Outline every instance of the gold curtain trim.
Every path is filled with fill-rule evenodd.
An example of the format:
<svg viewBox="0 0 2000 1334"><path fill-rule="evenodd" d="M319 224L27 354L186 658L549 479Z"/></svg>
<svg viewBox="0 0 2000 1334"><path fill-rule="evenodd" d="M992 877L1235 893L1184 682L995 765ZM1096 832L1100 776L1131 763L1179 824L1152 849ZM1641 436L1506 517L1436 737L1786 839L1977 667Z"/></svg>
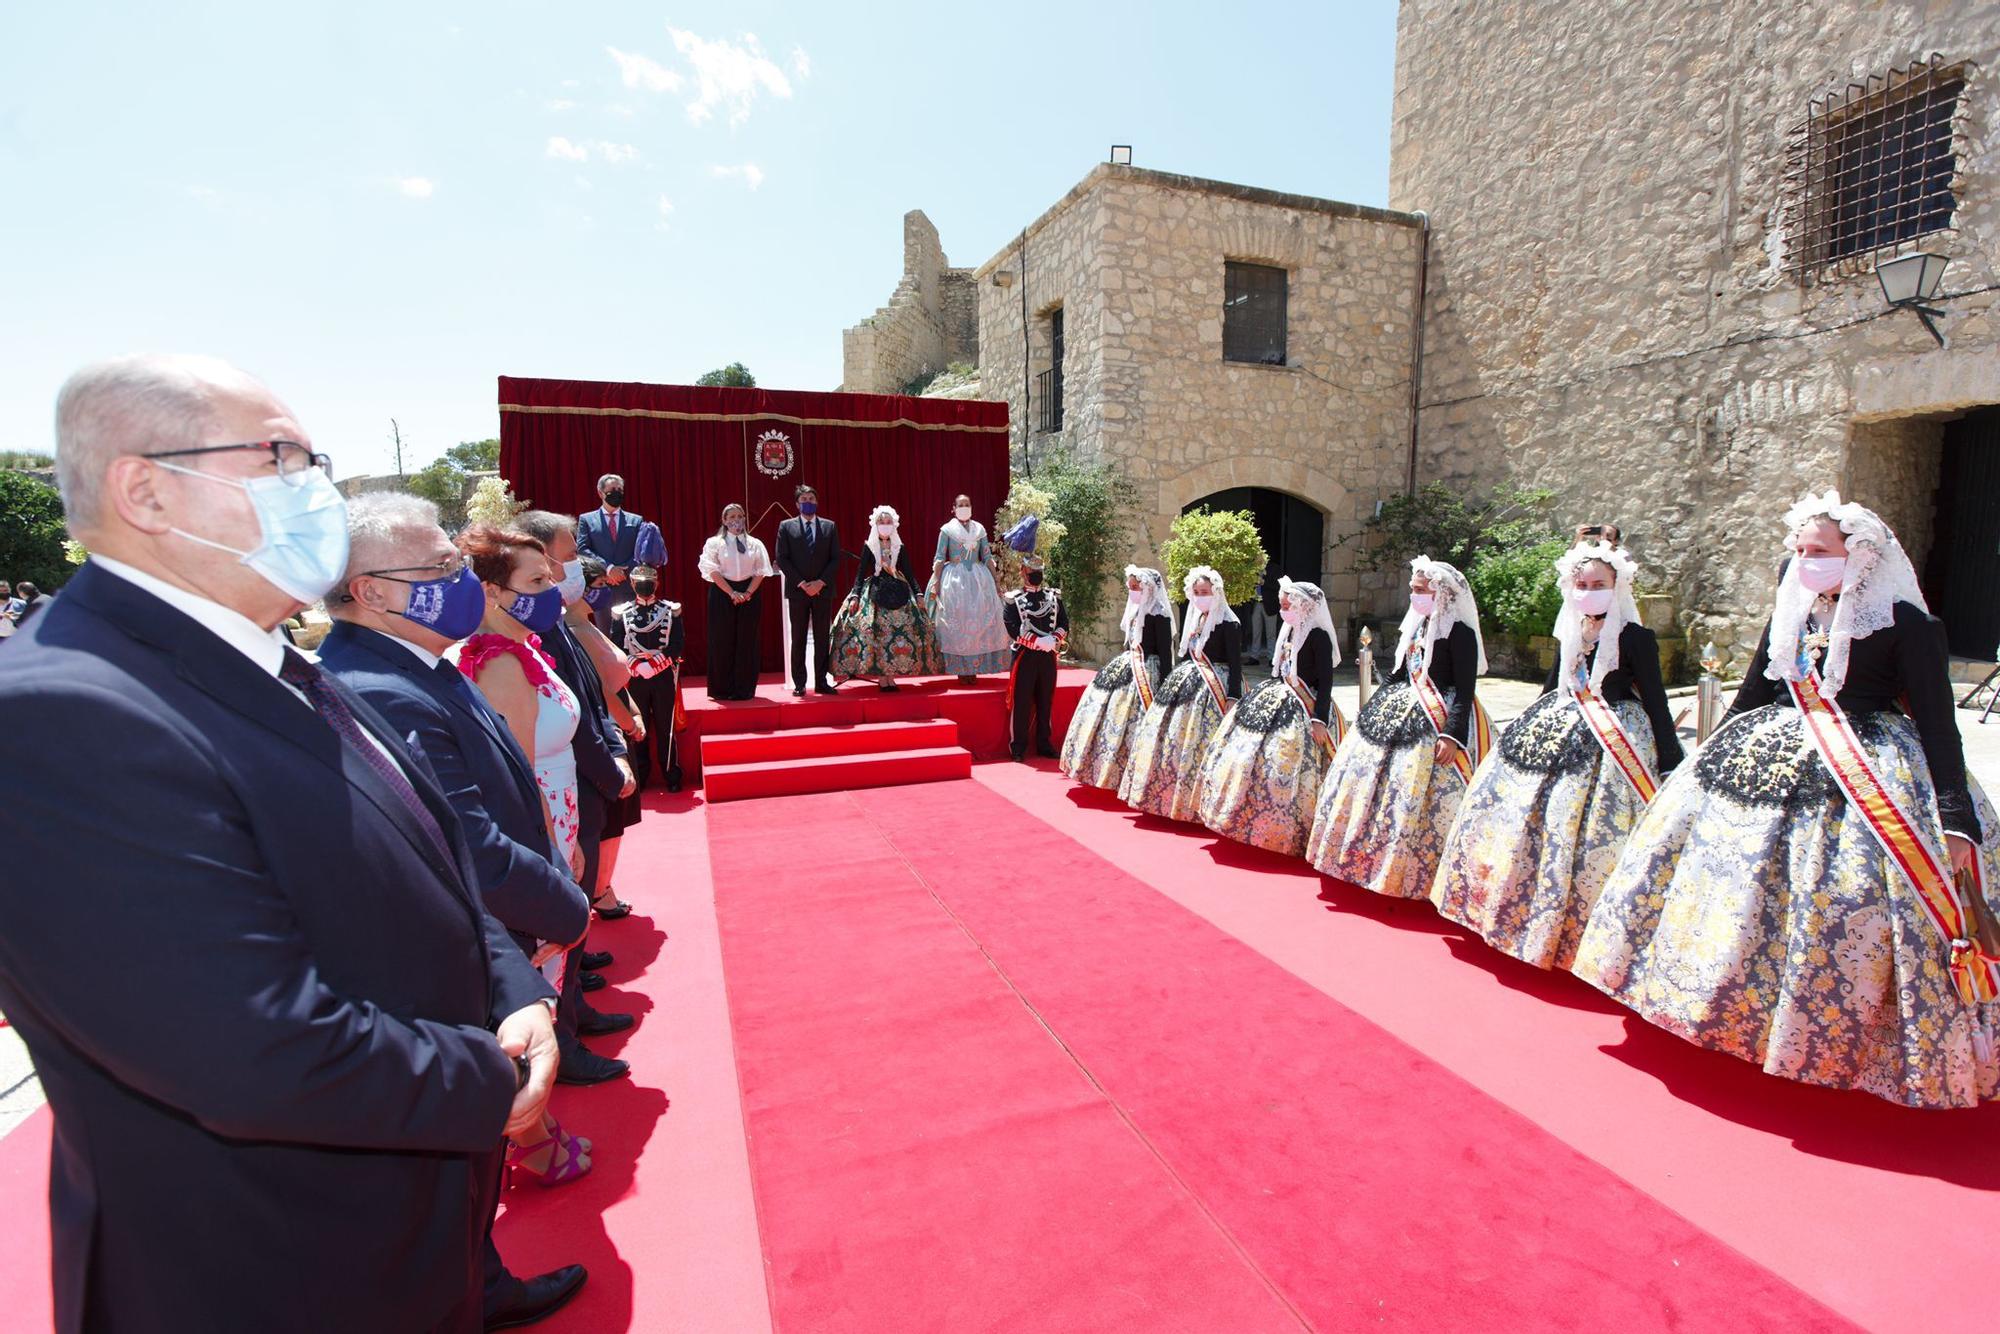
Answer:
<svg viewBox="0 0 2000 1334"><path fill-rule="evenodd" d="M925 423L903 418L880 421L806 418L780 413L724 414L696 413L661 410L579 407L501 403L499 411L546 415L573 415L631 417L681 421L731 422L779 421L800 426L877 428L902 426L920 430L938 430L1007 433L1010 427L1004 425L965 425L950 423Z"/></svg>

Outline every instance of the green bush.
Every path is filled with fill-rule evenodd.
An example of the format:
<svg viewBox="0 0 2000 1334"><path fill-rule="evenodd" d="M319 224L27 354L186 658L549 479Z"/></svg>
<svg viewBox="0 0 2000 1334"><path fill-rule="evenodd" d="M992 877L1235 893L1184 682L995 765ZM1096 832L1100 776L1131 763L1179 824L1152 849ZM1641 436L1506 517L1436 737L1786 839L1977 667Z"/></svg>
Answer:
<svg viewBox="0 0 2000 1334"><path fill-rule="evenodd" d="M1563 600L1552 563L1569 549L1569 541L1558 537L1546 537L1530 545L1491 549L1476 557L1468 576L1486 628L1498 627L1517 635L1550 635Z"/></svg>
<svg viewBox="0 0 2000 1334"><path fill-rule="evenodd" d="M0 471L0 577L17 584L24 579L35 583L46 593L61 587L74 569L65 549L67 535L61 498L56 488L22 473Z"/></svg>
<svg viewBox="0 0 2000 1334"><path fill-rule="evenodd" d="M1546 511L1554 493L1550 490L1500 486L1483 502L1474 502L1435 481L1410 494L1388 497L1357 535L1371 540L1356 560L1357 567L1370 571L1397 567L1422 554L1468 571L1483 551L1519 548L1558 536L1546 520Z"/></svg>
<svg viewBox="0 0 2000 1334"><path fill-rule="evenodd" d="M1135 494L1130 482L1103 461L1081 461L1064 449L1053 450L1033 480L1054 497L1048 517L1063 525L1064 537L1046 556L1049 583L1061 589L1075 627L1089 627L1109 604L1111 582L1126 563L1120 548L1127 528L1126 519Z"/></svg>
<svg viewBox="0 0 2000 1334"><path fill-rule="evenodd" d="M1174 520L1163 553L1171 596L1178 602L1185 602L1184 583L1189 570L1201 566L1213 567L1223 578L1225 596L1237 604L1248 600L1268 562L1250 511L1213 511L1203 508L1181 514Z"/></svg>

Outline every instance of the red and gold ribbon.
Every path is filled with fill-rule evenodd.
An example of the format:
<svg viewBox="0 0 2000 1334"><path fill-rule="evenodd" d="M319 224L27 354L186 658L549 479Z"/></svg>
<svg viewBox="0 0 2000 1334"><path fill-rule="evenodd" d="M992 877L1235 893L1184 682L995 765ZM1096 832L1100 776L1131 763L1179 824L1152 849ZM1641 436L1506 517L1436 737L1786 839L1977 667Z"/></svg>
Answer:
<svg viewBox="0 0 2000 1334"><path fill-rule="evenodd" d="M1448 749L1449 763L1468 786L1475 770L1491 747L1491 719L1475 696L1470 729L1470 745L1460 745L1448 733L1449 713L1441 692L1425 673L1413 672L1410 677L1412 688L1438 736L1454 742Z"/></svg>
<svg viewBox="0 0 2000 1334"><path fill-rule="evenodd" d="M1579 685L1574 695L1583 717L1604 750L1627 779L1643 803L1650 803L1657 791L1658 783L1609 703L1602 696Z"/></svg>

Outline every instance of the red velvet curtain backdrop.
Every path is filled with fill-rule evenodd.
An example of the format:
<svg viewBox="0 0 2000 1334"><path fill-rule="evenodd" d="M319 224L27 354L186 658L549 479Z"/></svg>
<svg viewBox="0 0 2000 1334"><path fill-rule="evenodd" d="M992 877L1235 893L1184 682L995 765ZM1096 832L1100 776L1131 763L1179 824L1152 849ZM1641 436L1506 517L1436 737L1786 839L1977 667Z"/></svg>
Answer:
<svg viewBox="0 0 2000 1334"><path fill-rule="evenodd" d="M969 493L977 517L989 526L1008 489L1008 409L1005 403L854 394L517 378L499 377L500 470L518 497L536 507L577 515L597 505L595 481L603 473L619 473L627 482L626 509L660 525L670 557L662 576L663 594L686 607L690 675L706 672L706 597L696 565L702 543L717 530L723 505L740 501L751 513L751 531L775 554L777 524L794 514L793 488L803 481L818 489L822 515L836 522L845 552L859 547L868 514L878 503L894 506L920 580L926 577L940 526L950 518L954 494ZM772 579L762 599L762 670L784 670L779 582ZM759 437L775 430L790 439L791 470L775 477L759 469ZM849 554L836 583L843 593L853 582L857 565Z"/></svg>

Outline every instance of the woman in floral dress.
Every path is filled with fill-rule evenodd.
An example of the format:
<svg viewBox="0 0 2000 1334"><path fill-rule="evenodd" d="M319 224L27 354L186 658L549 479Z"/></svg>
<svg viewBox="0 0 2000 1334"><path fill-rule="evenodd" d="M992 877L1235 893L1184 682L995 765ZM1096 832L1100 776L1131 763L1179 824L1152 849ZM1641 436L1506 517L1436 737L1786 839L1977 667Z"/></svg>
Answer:
<svg viewBox="0 0 2000 1334"><path fill-rule="evenodd" d="M1198 818L1200 766L1208 745L1230 707L1242 694L1242 626L1226 600L1222 575L1211 567L1199 566L1189 571L1183 583L1187 606L1181 642L1183 661L1162 680L1153 702L1137 723L1119 791L1120 798L1140 811L1190 823Z"/></svg>
<svg viewBox="0 0 2000 1334"><path fill-rule="evenodd" d="M1119 789L1137 723L1152 701L1154 691L1172 664L1175 623L1163 576L1157 569L1127 566L1128 601L1120 620L1125 649L1099 670L1079 700L1065 737L1059 763L1061 770L1076 781L1115 792Z"/></svg>
<svg viewBox="0 0 2000 1334"><path fill-rule="evenodd" d="M859 567L855 584L833 624L830 636L832 674L847 679L872 675L883 692L897 691L897 677L938 674L941 666L935 633L924 607L910 556L899 535L900 520L895 510L883 504L871 514L870 531L859 552Z"/></svg>
<svg viewBox="0 0 2000 1334"><path fill-rule="evenodd" d="M1004 625L1004 608L995 577L992 549L985 528L973 518L970 498L962 493L955 499L954 518L941 527L931 575L935 612L933 621L944 670L968 684L979 674L1005 671L1011 666L1011 640Z"/></svg>

